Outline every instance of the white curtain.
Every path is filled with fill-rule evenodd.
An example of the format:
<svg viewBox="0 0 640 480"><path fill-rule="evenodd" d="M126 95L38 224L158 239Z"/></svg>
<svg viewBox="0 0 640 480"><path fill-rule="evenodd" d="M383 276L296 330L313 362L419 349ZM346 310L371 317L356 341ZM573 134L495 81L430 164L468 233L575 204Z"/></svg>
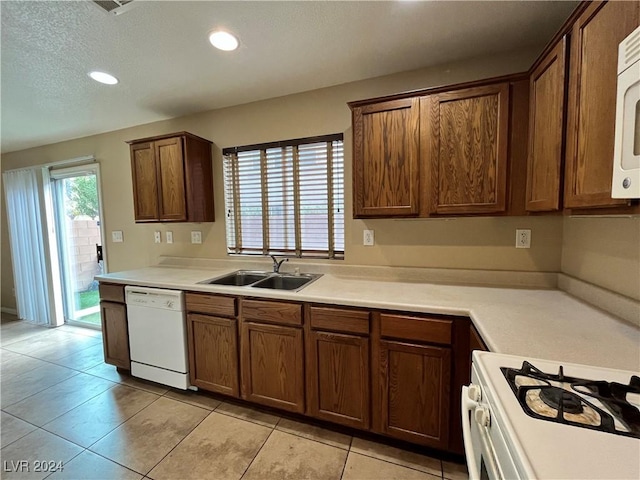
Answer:
<svg viewBox="0 0 640 480"><path fill-rule="evenodd" d="M38 184L35 170L17 170L3 173L3 177L14 274L15 290L18 314L20 318L39 324L50 324L49 296L47 284L47 277L44 253L42 223Z"/></svg>

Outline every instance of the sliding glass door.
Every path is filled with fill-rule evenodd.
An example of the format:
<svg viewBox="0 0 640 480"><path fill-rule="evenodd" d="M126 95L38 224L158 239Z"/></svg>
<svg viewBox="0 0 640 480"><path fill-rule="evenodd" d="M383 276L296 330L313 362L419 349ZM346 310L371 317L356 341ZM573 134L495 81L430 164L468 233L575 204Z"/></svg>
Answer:
<svg viewBox="0 0 640 480"><path fill-rule="evenodd" d="M103 272L102 246L98 168L96 164L49 170L49 175L51 182L56 229L56 239L59 261L65 322L100 328L100 317L98 285L93 276Z"/></svg>

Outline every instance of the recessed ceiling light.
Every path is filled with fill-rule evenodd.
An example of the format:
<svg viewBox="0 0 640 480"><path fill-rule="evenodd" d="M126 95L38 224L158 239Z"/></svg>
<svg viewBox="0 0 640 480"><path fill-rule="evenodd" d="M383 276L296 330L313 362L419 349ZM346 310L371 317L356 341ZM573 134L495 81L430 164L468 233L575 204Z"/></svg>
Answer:
<svg viewBox="0 0 640 480"><path fill-rule="evenodd" d="M118 79L115 77L107 73L98 71L93 71L88 74L92 79L98 82L109 85L113 85L118 83Z"/></svg>
<svg viewBox="0 0 640 480"><path fill-rule="evenodd" d="M224 51L231 51L236 50L239 44L238 39L233 35L227 32L223 31L215 31L210 34L209 39L212 45L217 48Z"/></svg>

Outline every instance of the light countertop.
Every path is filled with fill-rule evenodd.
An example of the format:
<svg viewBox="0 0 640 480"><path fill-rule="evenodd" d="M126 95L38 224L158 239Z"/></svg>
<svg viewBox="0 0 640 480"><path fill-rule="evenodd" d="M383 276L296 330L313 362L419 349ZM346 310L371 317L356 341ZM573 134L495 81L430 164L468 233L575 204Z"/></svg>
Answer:
<svg viewBox="0 0 640 480"><path fill-rule="evenodd" d="M203 285L197 282L223 275L244 267L202 268L179 266L156 266L96 276L96 280L123 284L319 303L414 312L469 316L488 347L494 352L635 371L640 371L640 328L591 306L559 290L452 285L366 278L327 273L298 292L277 291L250 287Z"/></svg>

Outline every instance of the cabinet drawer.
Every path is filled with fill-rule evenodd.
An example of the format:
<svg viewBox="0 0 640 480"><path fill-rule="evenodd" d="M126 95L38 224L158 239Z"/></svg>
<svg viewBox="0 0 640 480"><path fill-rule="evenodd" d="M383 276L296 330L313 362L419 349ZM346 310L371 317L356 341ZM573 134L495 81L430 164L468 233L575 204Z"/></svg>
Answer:
<svg viewBox="0 0 640 480"><path fill-rule="evenodd" d="M319 307L310 307L310 322L313 329L327 330L339 332L360 334L365 335L369 335L369 312L363 311L333 308Z"/></svg>
<svg viewBox="0 0 640 480"><path fill-rule="evenodd" d="M244 321L254 321L259 322L292 325L302 325L302 305L298 304L290 303L267 301L249 300L242 299L242 316Z"/></svg>
<svg viewBox="0 0 640 480"><path fill-rule="evenodd" d="M232 297L217 295L200 294L192 293L186 293L186 307L187 311L211 314L226 317L236 317L236 298Z"/></svg>
<svg viewBox="0 0 640 480"><path fill-rule="evenodd" d="M99 283L99 296L102 301L109 301L121 303L125 303L125 298L124 285Z"/></svg>
<svg viewBox="0 0 640 480"><path fill-rule="evenodd" d="M444 344L451 344L452 330L452 320L426 318L398 315L380 314L381 332L381 336L384 337Z"/></svg>

